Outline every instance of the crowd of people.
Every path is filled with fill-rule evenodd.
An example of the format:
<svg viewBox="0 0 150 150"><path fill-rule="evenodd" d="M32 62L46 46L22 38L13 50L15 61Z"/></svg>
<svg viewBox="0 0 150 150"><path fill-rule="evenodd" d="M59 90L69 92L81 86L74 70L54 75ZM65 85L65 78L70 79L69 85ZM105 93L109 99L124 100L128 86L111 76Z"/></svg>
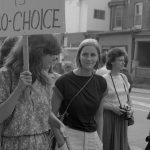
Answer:
<svg viewBox="0 0 150 150"><path fill-rule="evenodd" d="M101 53L98 42L94 39L86 39L81 42L78 49L76 59L76 66L67 60L62 63L58 62L58 56L61 52L61 48L56 38L52 35L31 35L28 37L29 59L29 70L23 70L23 37L8 37L0 47L1 64L0 73L0 150L78 150L130 150L128 139L127 130L129 125L129 121L133 116L133 105L130 96L132 85L132 79L130 75L126 75L123 71L126 67L128 62L127 57L127 53L123 50L119 48L114 48L108 51L107 55ZM52 132L56 140L56 145L52 148L54 138L51 137ZM63 120L58 119L58 116L63 116Z"/></svg>

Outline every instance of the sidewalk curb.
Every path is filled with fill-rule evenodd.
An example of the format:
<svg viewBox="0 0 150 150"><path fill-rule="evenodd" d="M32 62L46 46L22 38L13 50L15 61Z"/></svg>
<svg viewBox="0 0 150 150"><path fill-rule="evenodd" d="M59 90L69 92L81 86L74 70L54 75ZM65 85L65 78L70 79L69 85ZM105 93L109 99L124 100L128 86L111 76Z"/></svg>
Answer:
<svg viewBox="0 0 150 150"><path fill-rule="evenodd" d="M141 93L150 94L150 90L146 89L136 88L132 88L132 92L139 93Z"/></svg>

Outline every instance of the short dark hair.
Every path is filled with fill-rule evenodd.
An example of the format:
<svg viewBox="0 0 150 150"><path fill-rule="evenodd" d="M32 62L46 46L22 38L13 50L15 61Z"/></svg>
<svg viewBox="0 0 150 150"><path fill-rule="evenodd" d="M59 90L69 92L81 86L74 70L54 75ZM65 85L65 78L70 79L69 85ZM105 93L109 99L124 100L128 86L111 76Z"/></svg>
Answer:
<svg viewBox="0 0 150 150"><path fill-rule="evenodd" d="M114 62L117 57L121 57L122 56L127 57L127 55L126 51L117 47L115 48L113 48L108 51L107 58L106 68L109 70L112 70L112 62Z"/></svg>
<svg viewBox="0 0 150 150"><path fill-rule="evenodd" d="M128 58L126 54L125 59L125 63L124 67L127 67L128 63Z"/></svg>

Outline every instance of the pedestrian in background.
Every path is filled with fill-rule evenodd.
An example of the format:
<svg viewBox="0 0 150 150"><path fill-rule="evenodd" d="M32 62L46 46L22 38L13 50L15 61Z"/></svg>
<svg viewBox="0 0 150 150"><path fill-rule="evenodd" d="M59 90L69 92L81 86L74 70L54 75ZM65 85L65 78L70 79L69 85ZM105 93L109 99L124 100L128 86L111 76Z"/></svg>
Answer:
<svg viewBox="0 0 150 150"><path fill-rule="evenodd" d="M108 88L108 92L104 98L104 117L103 138L103 150L130 150L128 142L127 132L128 126L128 119L132 116L133 112L132 102L129 97L129 92L128 92L130 85L126 76L125 75L120 73L124 66L125 60L126 55L127 55L125 51L118 48L112 48L108 53L108 58L106 66L110 71L111 72L104 75L104 76L107 82Z"/></svg>
<svg viewBox="0 0 150 150"><path fill-rule="evenodd" d="M0 47L0 67L2 67L4 63L6 58L10 52L12 48L13 48L17 41L18 41L19 37L7 37L4 41Z"/></svg>
<svg viewBox="0 0 150 150"><path fill-rule="evenodd" d="M102 67L97 70L96 73L97 74L102 76L108 73L109 71L106 67L107 57L107 53L105 53L107 52L103 53L101 59L102 57Z"/></svg>
<svg viewBox="0 0 150 150"><path fill-rule="evenodd" d="M51 142L49 136L49 132L51 129L49 124L49 120L51 108L51 104L50 99L53 85L56 79L50 77L48 73L49 69L55 60L57 55L60 53L60 47L57 41L53 35L32 35L28 37L29 49L29 54L30 56L29 61L30 71L23 71L23 41L21 36L16 44L9 54L4 65L0 70L0 122L3 126L1 136L1 149L4 150L50 150ZM58 119L54 118L52 122L56 121L60 128L64 126Z"/></svg>
<svg viewBox="0 0 150 150"><path fill-rule="evenodd" d="M62 75L63 73L64 75L64 71L62 66L62 62L59 62L55 63L52 69L53 69L53 71L57 73Z"/></svg>
<svg viewBox="0 0 150 150"><path fill-rule="evenodd" d="M56 81L52 98L52 109L56 116L58 113L63 114L67 107L67 112L64 118L63 122L67 128L65 132L67 137L67 142L65 142L65 138L59 132L56 128L53 128L57 141L58 149L68 150L67 145L69 145L70 149L75 150L102 150L102 137L103 115L103 103L102 98L107 88L106 80L101 76L95 74L95 70L98 69L100 61L100 50L97 41L94 39L87 39L82 41L79 47L76 58L76 64L77 68L70 72L63 75Z"/></svg>
<svg viewBox="0 0 150 150"><path fill-rule="evenodd" d="M62 64L63 72L66 73L71 72L75 67L73 63L74 62L68 61L63 61Z"/></svg>

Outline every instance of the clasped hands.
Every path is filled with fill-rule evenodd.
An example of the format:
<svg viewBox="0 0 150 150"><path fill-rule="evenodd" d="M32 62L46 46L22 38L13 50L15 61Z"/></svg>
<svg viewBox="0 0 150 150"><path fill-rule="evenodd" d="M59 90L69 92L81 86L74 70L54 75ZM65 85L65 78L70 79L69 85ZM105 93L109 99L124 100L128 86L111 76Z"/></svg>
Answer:
<svg viewBox="0 0 150 150"><path fill-rule="evenodd" d="M116 114L120 116L124 115L125 114L127 115L125 116L129 118L133 115L134 111L133 108L130 106L126 104L127 105L122 105L122 107L118 106L114 106L114 109L113 109Z"/></svg>

